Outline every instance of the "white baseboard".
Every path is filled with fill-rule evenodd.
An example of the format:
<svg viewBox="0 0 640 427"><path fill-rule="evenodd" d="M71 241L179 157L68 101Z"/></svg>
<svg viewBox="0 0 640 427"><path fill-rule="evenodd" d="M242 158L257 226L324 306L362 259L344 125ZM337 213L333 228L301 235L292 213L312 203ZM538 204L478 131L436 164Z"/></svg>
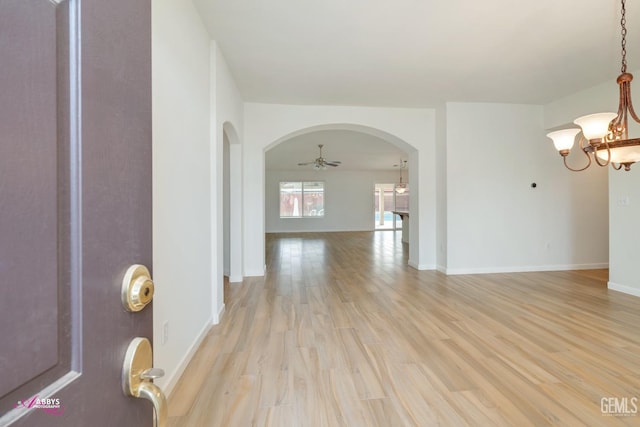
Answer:
<svg viewBox="0 0 640 427"><path fill-rule="evenodd" d="M229 276L229 283L239 283L243 281L243 277L241 276Z"/></svg>
<svg viewBox="0 0 640 427"><path fill-rule="evenodd" d="M609 267L609 263L595 263L591 264L552 265L530 266L498 267L464 268L446 268L444 272L448 275L486 274L499 273L513 273L530 272L553 271L583 270L596 269L604 269Z"/></svg>
<svg viewBox="0 0 640 427"><path fill-rule="evenodd" d="M296 230L288 229L276 230L272 230L266 231L266 234L280 234L303 233L330 233L337 232L335 233L354 232L371 232L378 231L374 229L370 228L360 228L338 229L316 229L312 230L304 229ZM378 230L381 231L394 231L392 230ZM399 229L395 231L400 231Z"/></svg>
<svg viewBox="0 0 640 427"><path fill-rule="evenodd" d="M183 357L173 373L169 377L165 379L165 383L162 387L168 399L188 365L210 330L214 326L211 318L204 325L202 329L193 342Z"/></svg>
<svg viewBox="0 0 640 427"><path fill-rule="evenodd" d="M409 266L417 270L435 270L436 266L435 265L427 264L420 264L413 261L414 260L409 260L408 263Z"/></svg>
<svg viewBox="0 0 640 427"><path fill-rule="evenodd" d="M212 319L212 325L216 325L220 323L221 320L226 307L223 303L218 312L219 313L214 314L213 318Z"/></svg>
<svg viewBox="0 0 640 427"><path fill-rule="evenodd" d="M446 274L447 272L447 268L441 265L437 265L436 268L436 270L442 273Z"/></svg>
<svg viewBox="0 0 640 427"><path fill-rule="evenodd" d="M245 279L247 277L262 277L265 275L266 269L263 271L245 271L244 275Z"/></svg>
<svg viewBox="0 0 640 427"><path fill-rule="evenodd" d="M633 287L625 285L617 284L613 282L609 281L608 284L608 289L616 291L635 296L640 297L640 288Z"/></svg>

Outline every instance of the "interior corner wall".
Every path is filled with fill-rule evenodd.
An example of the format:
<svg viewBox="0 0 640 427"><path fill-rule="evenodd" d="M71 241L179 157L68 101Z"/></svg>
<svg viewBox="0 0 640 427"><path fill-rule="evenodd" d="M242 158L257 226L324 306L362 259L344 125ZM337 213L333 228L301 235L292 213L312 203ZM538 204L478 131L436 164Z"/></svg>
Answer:
<svg viewBox="0 0 640 427"><path fill-rule="evenodd" d="M609 288L640 297L640 275L638 267L638 243L640 239L640 229L637 225L640 214L640 164L632 165L631 171L621 171L609 170L609 211L610 257Z"/></svg>
<svg viewBox="0 0 640 427"><path fill-rule="evenodd" d="M608 266L608 220L606 171L597 168L578 174L566 170L552 144L545 136L543 106L475 103L448 103L446 108L447 166L447 233L448 239L447 274L600 268Z"/></svg>
<svg viewBox="0 0 640 427"><path fill-rule="evenodd" d="M410 218L410 254L416 258L410 260L413 266L420 269L435 268L435 115L433 109L417 109L329 106L306 106L245 103L245 128L243 150L243 178L244 246L245 276L260 276L264 274L265 252L264 244L265 222L265 174L264 163L265 149L303 130L325 128L349 128L344 126L353 126L352 130L368 129L382 131L405 145L402 149L409 154L409 180L412 184L410 210L415 209Z"/></svg>
<svg viewBox="0 0 640 427"><path fill-rule="evenodd" d="M561 98L549 103L544 106L544 129L550 129L572 127L579 127L572 122L578 117L597 112L609 111L616 112L618 103L618 87L614 80L600 84L586 89L566 97Z"/></svg>
<svg viewBox="0 0 640 427"><path fill-rule="evenodd" d="M374 187L376 183L394 183L398 181L398 173L394 171L343 171L338 168L325 171L304 170L300 171L266 170L266 177L265 196L266 202L266 233L285 232L325 232L348 231L371 231L375 229L374 218ZM278 184L283 181L324 181L324 217L295 218L280 218L279 205L280 196Z"/></svg>
<svg viewBox="0 0 640 427"><path fill-rule="evenodd" d="M419 187L413 184L410 197L409 218L410 225L409 232L409 256L408 265L419 270L436 270L436 173L435 128L435 111L430 108L428 117L424 120L429 129L417 144L420 148L409 153L408 161L409 169L409 183L418 183Z"/></svg>
<svg viewBox="0 0 640 427"><path fill-rule="evenodd" d="M154 316L154 365L164 368L168 376L156 381L166 392L170 392L192 354L211 323L211 270L210 223L209 102L209 37L198 15L190 1L168 0L155 0L152 7L153 199L153 276L156 292L153 303Z"/></svg>
<svg viewBox="0 0 640 427"><path fill-rule="evenodd" d="M239 143L229 145L229 207L229 236L230 240L229 245L229 283L238 283L243 281L243 209L242 194L243 190L242 177L242 145Z"/></svg>
<svg viewBox="0 0 640 427"><path fill-rule="evenodd" d="M224 276L230 276L230 211L230 182L231 176L229 168L230 168L230 143L226 134L223 131L223 272Z"/></svg>
<svg viewBox="0 0 640 427"><path fill-rule="evenodd" d="M212 250L211 275L213 282L212 304L213 310L213 322L218 324L225 309L224 302L224 149L225 126L228 130L227 135L229 142L229 168L241 167L241 160L235 157L241 153L234 146L243 145L244 111L244 103L222 52L216 41L211 41L209 53L212 85L210 92L210 131L211 193L210 198L211 224L211 242ZM239 173L229 170L230 185L236 189L230 196L230 240L234 242L230 247L229 256L233 258L242 256L241 246L237 250L237 241L241 241L240 228L235 225L242 214L240 210L242 205L235 202L235 198L241 198L241 183L234 182ZM230 275L236 282L241 280L240 274L234 271L238 261L234 258L230 263Z"/></svg>
<svg viewBox="0 0 640 427"><path fill-rule="evenodd" d="M447 135L446 130L447 124L446 105L442 104L436 108L436 265L438 270L445 273L447 269L447 168L447 158L446 154L447 146Z"/></svg>
<svg viewBox="0 0 640 427"><path fill-rule="evenodd" d="M633 165L630 172L616 171L611 168L599 168L593 165L590 169L598 169L608 175L608 195L598 195L608 202L609 221L608 225L609 239L609 288L640 297L640 275L638 271L637 243L640 239L640 230L635 223L640 216L640 165ZM616 112L618 103L618 86L614 79L549 103L545 107L545 123L548 128L571 123L577 116L604 111ZM640 129L631 123L629 133L631 137L640 135ZM633 75L640 75L640 70L634 70Z"/></svg>

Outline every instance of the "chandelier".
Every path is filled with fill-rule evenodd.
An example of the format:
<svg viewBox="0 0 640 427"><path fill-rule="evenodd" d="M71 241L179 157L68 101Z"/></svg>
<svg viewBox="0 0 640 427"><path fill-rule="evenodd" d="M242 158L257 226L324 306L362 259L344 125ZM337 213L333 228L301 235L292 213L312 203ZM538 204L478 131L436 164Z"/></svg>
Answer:
<svg viewBox="0 0 640 427"><path fill-rule="evenodd" d="M398 194L402 194L406 192L407 188L407 184L402 182L402 170L406 168L406 164L408 162L405 160L401 160L399 166L398 164L400 175L399 181L400 182L395 185L395 190Z"/></svg>
<svg viewBox="0 0 640 427"><path fill-rule="evenodd" d="M581 171L587 169L593 162L604 167L611 164L614 169L619 170L623 167L628 172L632 164L640 160L640 138L629 139L628 134L628 116L640 123L632 105L630 85L633 78L632 74L626 72L627 68L626 55L626 15L625 0L621 0L621 73L617 80L619 87L619 104L617 113L608 112L592 114L580 117L573 122L582 129L574 128L560 130L547 134L563 158L564 165L572 171ZM567 157L575 141L575 136L582 131L579 142L581 150L588 159L586 166L579 168L572 168L567 163Z"/></svg>

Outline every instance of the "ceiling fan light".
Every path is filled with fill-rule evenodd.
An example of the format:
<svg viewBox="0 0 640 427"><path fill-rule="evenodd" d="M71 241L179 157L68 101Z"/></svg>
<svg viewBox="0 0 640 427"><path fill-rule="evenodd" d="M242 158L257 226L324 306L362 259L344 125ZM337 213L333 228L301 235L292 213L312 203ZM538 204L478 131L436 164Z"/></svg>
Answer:
<svg viewBox="0 0 640 427"><path fill-rule="evenodd" d="M573 146L575 140L575 136L581 131L577 128L570 128L556 131L548 133L546 136L552 140L556 149L559 151L570 150Z"/></svg>
<svg viewBox="0 0 640 427"><path fill-rule="evenodd" d="M320 170L324 171L327 170L327 166L332 166L336 167L342 162L338 161L327 162L322 155L322 149L324 145L322 144L318 144L319 152L319 156L313 161L308 162L304 163L297 163L301 166L306 165L313 165L314 170L320 171Z"/></svg>
<svg viewBox="0 0 640 427"><path fill-rule="evenodd" d="M609 123L618 115L615 113L606 112L602 113L598 113L586 115L578 118L573 122L582 128L583 135L588 141L601 139L608 133L609 127Z"/></svg>

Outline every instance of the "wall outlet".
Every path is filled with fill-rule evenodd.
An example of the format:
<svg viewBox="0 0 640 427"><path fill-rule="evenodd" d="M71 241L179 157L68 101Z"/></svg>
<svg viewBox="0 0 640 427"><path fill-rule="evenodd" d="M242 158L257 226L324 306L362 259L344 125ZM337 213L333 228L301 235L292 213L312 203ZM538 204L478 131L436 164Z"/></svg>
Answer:
<svg viewBox="0 0 640 427"><path fill-rule="evenodd" d="M623 196L620 196L618 199L618 206L629 206L630 204L630 197L627 195Z"/></svg>
<svg viewBox="0 0 640 427"><path fill-rule="evenodd" d="M162 325L161 344L163 345L167 343L169 336L169 322L167 321L165 321Z"/></svg>

